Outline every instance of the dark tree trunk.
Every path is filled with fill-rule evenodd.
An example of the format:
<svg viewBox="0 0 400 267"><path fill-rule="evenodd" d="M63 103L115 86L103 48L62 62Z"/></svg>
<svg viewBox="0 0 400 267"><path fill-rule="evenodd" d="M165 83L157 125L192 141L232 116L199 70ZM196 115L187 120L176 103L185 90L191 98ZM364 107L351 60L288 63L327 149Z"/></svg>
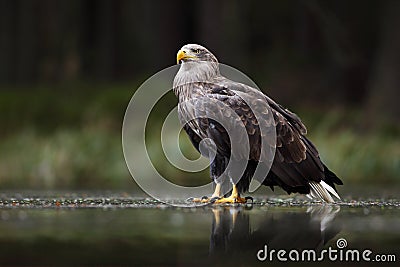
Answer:
<svg viewBox="0 0 400 267"><path fill-rule="evenodd" d="M393 0L383 2L381 18L381 33L380 44L376 53L375 64L373 65L371 79L369 85L369 95L367 101L367 110L370 112L368 118L371 118L373 125L393 123L400 123L400 106L399 102L400 96L400 18L400 1Z"/></svg>
<svg viewBox="0 0 400 267"><path fill-rule="evenodd" d="M14 58L15 52L15 36L16 32L14 28L15 26L15 18L14 14L16 13L16 1L0 1L0 82L4 83L4 81L8 83L15 80L15 73L16 67Z"/></svg>
<svg viewBox="0 0 400 267"><path fill-rule="evenodd" d="M38 44L37 35L37 15L36 17L37 9L37 3L33 1L18 1L17 13L18 15L17 19L17 23L16 56L16 79L24 83L28 82L32 82L36 80L37 76L37 42Z"/></svg>
<svg viewBox="0 0 400 267"><path fill-rule="evenodd" d="M99 6L97 6L96 23L96 47L97 47L95 60L96 78L101 80L104 79L112 79L114 75L115 57L115 35L116 29L115 25L116 23L115 12L116 2L111 1L107 0L102 0L95 3Z"/></svg>

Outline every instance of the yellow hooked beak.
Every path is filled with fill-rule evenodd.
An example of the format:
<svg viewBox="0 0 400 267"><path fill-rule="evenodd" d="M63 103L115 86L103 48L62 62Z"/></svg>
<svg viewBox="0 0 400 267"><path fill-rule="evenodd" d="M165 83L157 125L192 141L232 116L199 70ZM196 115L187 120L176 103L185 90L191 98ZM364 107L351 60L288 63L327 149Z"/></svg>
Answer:
<svg viewBox="0 0 400 267"><path fill-rule="evenodd" d="M182 50L179 50L177 54L177 64L179 64L179 61L184 59L193 58L197 58L194 56L188 55L186 51Z"/></svg>

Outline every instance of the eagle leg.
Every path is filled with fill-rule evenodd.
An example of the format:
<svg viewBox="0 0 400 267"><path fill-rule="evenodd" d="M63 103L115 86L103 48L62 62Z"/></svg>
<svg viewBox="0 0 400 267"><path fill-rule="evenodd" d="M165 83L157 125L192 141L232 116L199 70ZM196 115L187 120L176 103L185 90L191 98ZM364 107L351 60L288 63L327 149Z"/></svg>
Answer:
<svg viewBox="0 0 400 267"><path fill-rule="evenodd" d="M224 204L228 203L229 204L242 203L246 203L248 198L246 198L240 197L240 195L235 184L233 184L232 192L230 196L226 198L220 198L216 200L215 201L213 204Z"/></svg>
<svg viewBox="0 0 400 267"><path fill-rule="evenodd" d="M220 183L216 183L215 191L214 192L211 197L205 196L204 196L200 198L190 198L186 201L189 201L197 203L213 203L217 200L220 199L221 191L221 185Z"/></svg>

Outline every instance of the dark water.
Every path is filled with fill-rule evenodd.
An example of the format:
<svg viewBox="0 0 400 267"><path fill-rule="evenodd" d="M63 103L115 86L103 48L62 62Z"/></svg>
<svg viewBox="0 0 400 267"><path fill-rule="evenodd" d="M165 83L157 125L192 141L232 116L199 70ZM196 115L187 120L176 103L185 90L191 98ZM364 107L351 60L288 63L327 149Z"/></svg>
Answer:
<svg viewBox="0 0 400 267"><path fill-rule="evenodd" d="M372 251L368 258L374 261L377 254L382 255L388 260L393 260L393 254L399 263L400 228L400 202L393 198L356 200L346 200L338 205L323 205L295 199L256 199L254 206L236 206L189 208L175 208L147 199L137 198L124 194L66 194L52 195L28 193L20 195L6 193L0 195L0 265L74 266L102 265L127 266L224 266L228 264L235 266L271 265L271 260L260 261L256 254L267 246L267 251L285 249L287 258L292 249L298 250L301 256L302 251L311 249L316 252L317 260L323 249L336 249L338 258L341 249L343 254L349 249L358 249L361 253L367 249ZM377 262L355 261L331 261L326 254L323 261L313 265L361 265L370 264L376 266ZM342 238L348 244L339 250L337 241ZM272 253L272 263L280 263L279 259ZM397 264L385 262L379 264L389 266ZM311 264L306 260L299 264L306 265ZM266 254L262 250L261 258ZM295 258L297 253L290 254Z"/></svg>

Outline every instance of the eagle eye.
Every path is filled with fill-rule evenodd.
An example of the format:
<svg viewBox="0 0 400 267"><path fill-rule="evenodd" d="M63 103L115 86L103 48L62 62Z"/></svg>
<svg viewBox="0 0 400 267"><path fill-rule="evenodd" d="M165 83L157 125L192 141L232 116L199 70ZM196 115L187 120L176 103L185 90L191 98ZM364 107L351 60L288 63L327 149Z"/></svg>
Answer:
<svg viewBox="0 0 400 267"><path fill-rule="evenodd" d="M195 48L191 49L192 52L196 54L199 54L200 53L200 49L196 49Z"/></svg>

